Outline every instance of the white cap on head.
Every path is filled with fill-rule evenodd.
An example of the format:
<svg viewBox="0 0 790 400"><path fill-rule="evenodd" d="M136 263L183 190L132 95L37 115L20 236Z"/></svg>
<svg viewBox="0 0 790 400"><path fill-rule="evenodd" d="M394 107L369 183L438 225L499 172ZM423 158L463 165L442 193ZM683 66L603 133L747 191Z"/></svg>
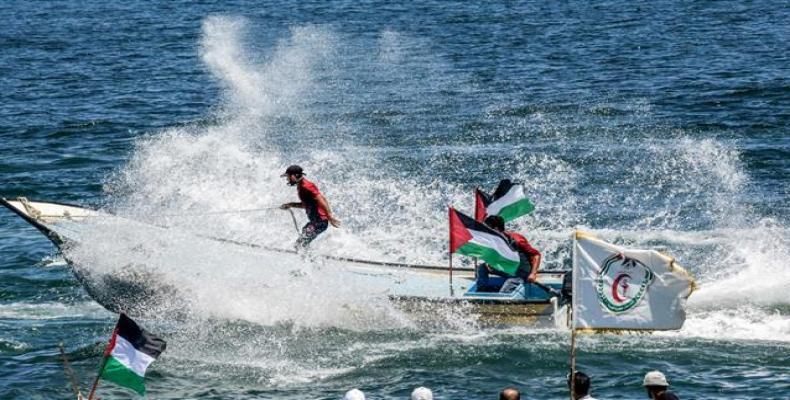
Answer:
<svg viewBox="0 0 790 400"><path fill-rule="evenodd" d="M663 386L668 387L669 385L664 374L658 371L650 371L644 376L643 386Z"/></svg>
<svg viewBox="0 0 790 400"><path fill-rule="evenodd" d="M365 400L365 396L363 392L361 390L357 389L351 389L344 395L343 400Z"/></svg>
<svg viewBox="0 0 790 400"><path fill-rule="evenodd" d="M433 396L431 390L425 387L419 387L415 389L414 389L412 393L411 394L411 400L433 400Z"/></svg>

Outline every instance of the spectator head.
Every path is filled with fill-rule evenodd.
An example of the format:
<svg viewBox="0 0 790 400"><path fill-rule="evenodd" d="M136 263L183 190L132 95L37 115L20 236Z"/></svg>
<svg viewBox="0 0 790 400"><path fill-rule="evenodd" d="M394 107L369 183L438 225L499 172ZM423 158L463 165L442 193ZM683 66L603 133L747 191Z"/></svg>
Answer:
<svg viewBox="0 0 790 400"><path fill-rule="evenodd" d="M643 385L646 389L650 398L655 398L660 394L666 391L669 385L664 374L658 371L649 371L645 376L643 381Z"/></svg>
<svg viewBox="0 0 790 400"><path fill-rule="evenodd" d="M505 230L505 224L504 220L501 216L495 215L491 215L487 217L484 222L487 226L493 229L501 232Z"/></svg>
<svg viewBox="0 0 790 400"><path fill-rule="evenodd" d="M418 387L413 390L411 394L411 400L433 400L433 396L431 390L425 387Z"/></svg>
<svg viewBox="0 0 790 400"><path fill-rule="evenodd" d="M361 390L357 389L351 389L344 395L343 400L365 400L365 396L363 392Z"/></svg>
<svg viewBox="0 0 790 400"><path fill-rule="evenodd" d="M500 392L499 396L499 400L520 400L520 392L514 387L507 387Z"/></svg>
<svg viewBox="0 0 790 400"><path fill-rule="evenodd" d="M574 390L575 394L579 397L583 397L589 394L591 383L590 377L583 372L575 371L575 379ZM567 382L569 389L571 386L571 374L568 374Z"/></svg>

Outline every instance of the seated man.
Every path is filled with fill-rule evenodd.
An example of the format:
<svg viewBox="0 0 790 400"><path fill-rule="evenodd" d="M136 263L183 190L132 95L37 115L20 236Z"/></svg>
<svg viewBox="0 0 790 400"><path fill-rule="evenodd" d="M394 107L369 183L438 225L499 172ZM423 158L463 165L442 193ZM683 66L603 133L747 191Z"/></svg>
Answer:
<svg viewBox="0 0 790 400"><path fill-rule="evenodd" d="M515 277L496 270L484 263L476 266L477 278L477 287L479 292L494 291L506 292L511 291L519 284L524 281L517 281L512 278L517 278L531 282L535 282L537 277L537 271L539 267L541 259L541 253L529 244L525 237L513 231L506 231L504 227L504 219L499 216L494 215L486 217L485 224L491 228L501 233L511 242L511 246L521 255L522 262L517 271ZM488 280L490 274L509 278L501 288L494 285ZM529 265L529 271L525 266L525 258Z"/></svg>

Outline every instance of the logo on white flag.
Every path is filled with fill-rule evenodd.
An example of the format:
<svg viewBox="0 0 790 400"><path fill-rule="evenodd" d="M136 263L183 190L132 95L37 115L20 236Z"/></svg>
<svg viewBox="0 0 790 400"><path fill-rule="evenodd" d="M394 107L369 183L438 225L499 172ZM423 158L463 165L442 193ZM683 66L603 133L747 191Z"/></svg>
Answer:
<svg viewBox="0 0 790 400"><path fill-rule="evenodd" d="M626 257L621 254L614 254L604 260L597 278L596 286L598 298L602 306L611 312L618 313L625 312L637 306L644 297L648 286L652 283L654 276L653 271L641 262L635 259Z"/></svg>

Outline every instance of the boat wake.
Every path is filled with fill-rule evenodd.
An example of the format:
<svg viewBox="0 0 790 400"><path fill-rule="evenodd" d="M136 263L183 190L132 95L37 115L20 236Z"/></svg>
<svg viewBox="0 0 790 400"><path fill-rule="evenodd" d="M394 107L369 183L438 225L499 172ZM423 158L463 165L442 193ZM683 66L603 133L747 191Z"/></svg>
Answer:
<svg viewBox="0 0 790 400"><path fill-rule="evenodd" d="M120 223L118 219L87 225L80 238L80 242L64 251L65 255L89 284L92 296L111 309L125 307L125 311L150 316L181 319L185 318L242 320L268 325L297 320L306 326L342 326L354 329L366 327L397 325L400 317L390 306L387 299L387 287L374 280L364 280L362 276L345 272L340 264L325 260L313 260L291 253L275 253L198 237L188 233L137 224Z"/></svg>
<svg viewBox="0 0 790 400"><path fill-rule="evenodd" d="M127 225L101 220L90 223L79 244L63 252L95 288L96 297L120 289L141 294L156 289L156 315L178 312L197 318L247 322L269 326L281 324L368 331L408 328L412 323L389 303L386 286L361 274L349 274L332 261L290 256L199 239L209 236L282 249L290 248L297 234L289 216L271 208L296 197L278 176L287 164L300 163L321 188L344 223L344 229L331 229L312 245L316 253L415 263L444 264L446 259L446 205L472 209L472 191L476 185L492 185L504 175L524 183L538 209L512 225L544 252L546 269L567 269L570 258L569 234L578 226L618 245L664 249L697 276L699 290L690 297L688 323L678 335L742 339L750 337L786 341L790 336L788 244L786 227L744 207L749 180L733 147L725 141L700 139L674 129L664 130L651 119L649 104L631 104L634 111L627 129L585 109L555 112L538 109L513 124L493 126L495 133L472 131L460 122L466 114L497 115L509 112L509 98L498 104L479 104L466 76L452 72L418 41L393 32L382 32L372 50L322 25L297 27L262 55L249 42L250 23L242 18L210 17L203 22L201 58L222 88L223 100L210 121L177 126L140 138L127 164L107 179L105 208L122 217L146 223ZM405 144L393 145L381 127L396 125L402 116L395 93L405 92L441 129L430 140L404 133ZM458 106L449 105L438 93L456 93ZM330 113L314 114L314 103L331 104ZM463 316L452 316L459 326L475 326ZM577 129L580 123L596 127L589 132ZM259 213L224 213L259 208Z"/></svg>

